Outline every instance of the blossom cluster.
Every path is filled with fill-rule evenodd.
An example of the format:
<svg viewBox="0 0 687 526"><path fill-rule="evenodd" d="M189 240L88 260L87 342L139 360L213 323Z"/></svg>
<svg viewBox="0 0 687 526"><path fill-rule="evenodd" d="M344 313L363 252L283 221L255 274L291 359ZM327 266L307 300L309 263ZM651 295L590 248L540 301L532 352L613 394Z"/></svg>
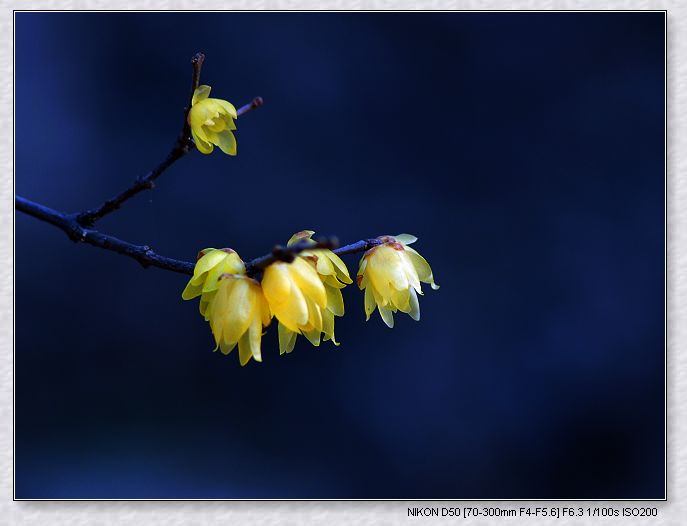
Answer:
<svg viewBox="0 0 687 526"><path fill-rule="evenodd" d="M315 347L328 340L339 346L334 333L335 317L344 316L344 303L341 289L353 282L342 259L332 251L318 247L312 239L313 231L306 230L293 235L287 246L298 242L312 244L313 248L302 252L290 263L277 261L265 268L260 281L247 275L245 264L234 250L209 248L201 251L193 275L182 294L182 299L189 300L200 296L200 313L210 325L217 349L226 355L238 346L239 360L243 366L252 358L261 362L261 340L264 329L277 318L280 355L293 351L298 335L302 335ZM367 321L376 308L387 326L394 327L393 314L399 311L409 314L414 320L419 320L420 312L417 294L422 294L421 281L437 289L430 266L422 256L408 245L418 240L414 236L403 234L396 236L380 236L377 244L365 252L361 260L357 277L357 286L365 292L364 305Z"/></svg>

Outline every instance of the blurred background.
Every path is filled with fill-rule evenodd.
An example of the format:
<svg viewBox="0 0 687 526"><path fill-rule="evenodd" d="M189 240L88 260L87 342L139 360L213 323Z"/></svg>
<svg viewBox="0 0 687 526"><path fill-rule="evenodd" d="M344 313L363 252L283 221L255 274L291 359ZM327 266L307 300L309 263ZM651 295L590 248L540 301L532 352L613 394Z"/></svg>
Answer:
<svg viewBox="0 0 687 526"><path fill-rule="evenodd" d="M187 276L140 266L131 259L69 241L61 231L21 213L16 216L15 482L17 498L659 498L664 496L664 15L660 13L83 13L17 13L16 18L16 193L57 209L76 212L99 204L161 161L177 136L190 86L190 57L199 50L208 55L201 77L217 96L241 106L260 94L266 105L238 120L238 156L190 154L162 175L155 190L140 195L97 225L103 231L171 257L192 260L203 247L233 247L245 260L262 254L303 228L338 237L343 243L384 234L411 233L420 238L415 246L431 263L440 291L425 290L420 323L399 314L391 331L376 313L366 324L361 293L352 285L343 291L348 315L337 321L338 348L328 343L314 349L302 337L291 355L279 357L275 325L263 336L263 363L240 367L237 354L212 353L214 341L194 302L180 300ZM359 256L344 258L355 275Z"/></svg>

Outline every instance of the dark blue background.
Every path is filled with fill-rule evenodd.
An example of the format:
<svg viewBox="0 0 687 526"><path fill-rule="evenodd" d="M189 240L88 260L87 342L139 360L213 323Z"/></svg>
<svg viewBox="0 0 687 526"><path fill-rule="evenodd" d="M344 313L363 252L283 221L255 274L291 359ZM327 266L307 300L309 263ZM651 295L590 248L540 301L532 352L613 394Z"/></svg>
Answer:
<svg viewBox="0 0 687 526"><path fill-rule="evenodd" d="M250 259L305 227L348 241L383 234L414 233L442 288L421 298L422 322L398 315L395 329L386 329L377 313L365 324L362 294L353 286L344 291L348 314L336 324L341 346L315 349L302 340L290 356L279 357L275 326L263 338L264 363L240 368L237 356L213 353L210 331L193 304L179 298L187 277L155 269L143 270L132 260L87 246L74 245L58 230L23 214L16 218L16 497L31 498L660 498L664 480L664 25L663 13L371 14L107 14L18 14L16 18L16 193L62 210L77 211L96 205L160 161L177 135L190 82L190 57L199 49L208 54L201 81L238 106L261 94L266 106L238 120L238 156L191 154L164 174L155 190L137 197L98 225L104 231L178 259L193 259L200 248L229 246ZM358 256L347 257L351 274L357 271Z"/></svg>

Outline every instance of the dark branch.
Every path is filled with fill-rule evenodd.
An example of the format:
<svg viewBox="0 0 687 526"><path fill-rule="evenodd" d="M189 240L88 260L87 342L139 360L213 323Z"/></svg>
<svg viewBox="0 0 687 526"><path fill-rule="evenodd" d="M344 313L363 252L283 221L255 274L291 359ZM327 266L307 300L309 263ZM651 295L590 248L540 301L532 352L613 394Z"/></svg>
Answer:
<svg viewBox="0 0 687 526"><path fill-rule="evenodd" d="M188 275L192 274L196 263L169 258L155 253L149 246L133 244L90 228L84 227L77 221L77 214L66 214L17 195L15 201L16 209L59 228L73 241L86 243L97 247L115 252L137 260L144 268L155 267ZM371 239L361 240L345 246L337 248L338 243L335 238L321 238L313 245L307 241L301 241L287 247L275 246L271 253L254 259L246 263L246 273L250 276L255 276L260 273L268 266L276 261L292 262L298 254L306 250L321 249L330 249L339 256L366 251L382 242L378 239Z"/></svg>
<svg viewBox="0 0 687 526"><path fill-rule="evenodd" d="M251 102L241 107L237 111L237 116L239 117L257 108L261 107L264 103L263 98L258 96L254 98Z"/></svg>
<svg viewBox="0 0 687 526"><path fill-rule="evenodd" d="M135 245L92 229L86 228L79 224L75 214L65 214L31 201L20 196L15 196L16 209L43 221L50 223L65 232L69 238L76 242L82 242L136 259L144 267L155 267L189 275L193 275L194 263L172 259L157 254L148 246Z"/></svg>
<svg viewBox="0 0 687 526"><path fill-rule="evenodd" d="M123 203L132 197L144 190L150 189L154 188L154 181L171 165L186 154L186 151L174 147L167 156L159 165L142 177L137 178L130 187L111 198L106 201L97 208L85 211L76 216L76 221L81 225L85 227L92 226L96 221L120 208Z"/></svg>
<svg viewBox="0 0 687 526"><path fill-rule="evenodd" d="M277 244L273 249L271 253L254 259L246 263L246 275L253 277L261 272L271 264L279 261L289 263L293 261L297 255L306 250L321 249L335 249L339 242L334 238L322 238L316 240L314 244L309 240L303 240L286 247Z"/></svg>
<svg viewBox="0 0 687 526"><path fill-rule="evenodd" d="M366 251L382 242L378 239L365 239L339 248L337 238L321 238L316 240L314 245L308 240L300 241L289 246L285 247L279 245L275 246L271 253L254 259L246 263L246 274L252 277L257 275L270 265L278 261L289 263L293 261L297 255L306 250L321 249L329 249L339 256Z"/></svg>
<svg viewBox="0 0 687 526"><path fill-rule="evenodd" d="M193 96L200 83L200 77L202 66L206 57L202 52L198 52L192 57L191 62L193 69L191 88L187 105L184 109L184 119L181 131L172 150L177 149L184 151L183 155L195 147L191 139L191 130L188 121L188 113L192 106Z"/></svg>
<svg viewBox="0 0 687 526"><path fill-rule="evenodd" d="M163 161L148 173L136 179L133 184L118 194L107 200L97 208L87 210L76 215L76 220L82 227L89 227L103 217L120 208L122 204L142 191L154 188L154 181L168 168L178 160L195 148L187 118L188 112L191 107L193 94L200 83L200 74L205 57L203 53L198 53L190 60L193 67L191 90L188 104L184 110L184 121L180 132L173 146ZM249 103L239 109L236 114L240 116L262 105L264 100L260 97L256 97Z"/></svg>
<svg viewBox="0 0 687 526"><path fill-rule="evenodd" d="M184 110L184 122L178 137L172 148L164 160L152 170L143 176L136 179L131 186L96 208L79 213L69 214L57 211L19 196L15 197L16 209L55 226L63 231L75 242L82 242L130 257L138 261L144 267L152 266L192 276L195 264L158 255L147 245L135 245L90 228L99 219L116 210L126 201L140 192L154 187L154 182L164 171L194 148L187 117L192 104L192 97L200 82L200 74L205 57L203 53L197 53L191 60L193 70L190 95L188 104ZM337 249L338 241L334 238L321 238L313 242L304 240L287 247L275 246L271 253L252 260L246 263L246 271L249 276L260 274L266 267L277 261L292 262L298 254L306 250L319 249L332 249L336 254L341 255L365 251L381 243L378 239L366 239ZM263 105L263 98L257 97L237 110L237 116L241 116Z"/></svg>
<svg viewBox="0 0 687 526"><path fill-rule="evenodd" d="M201 52L198 52L192 57L191 62L193 69L192 81L191 88L189 96L189 101L185 113L189 113L188 112L192 105L193 96L200 83L200 75L203 64L205 59L205 55Z"/></svg>
<svg viewBox="0 0 687 526"><path fill-rule="evenodd" d="M190 108L193 95L200 82L200 74L205 57L203 53L196 53L191 60L193 70L191 88L188 104L184 110L184 119L181 130L172 148L163 161L148 173L136 179L131 186L108 200L98 207L78 214L76 220L81 226L88 227L106 215L118 209L124 202L144 190L154 188L154 182L165 170L190 151L194 146L190 138L191 132L187 119L187 115Z"/></svg>
<svg viewBox="0 0 687 526"><path fill-rule="evenodd" d="M339 256L367 251L375 246L379 245L383 242L376 238L367 239L358 241L354 243L341 247L334 249L333 252Z"/></svg>

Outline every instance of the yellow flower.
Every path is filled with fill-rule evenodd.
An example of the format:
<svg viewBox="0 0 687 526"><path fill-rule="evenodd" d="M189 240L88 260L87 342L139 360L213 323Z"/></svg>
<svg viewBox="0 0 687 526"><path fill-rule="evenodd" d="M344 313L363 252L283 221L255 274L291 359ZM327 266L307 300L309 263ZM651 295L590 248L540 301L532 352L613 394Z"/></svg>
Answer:
<svg viewBox="0 0 687 526"><path fill-rule="evenodd" d="M199 252L199 257L194 269L193 276L182 293L182 298L187 301L201 295L200 306L200 312L204 316L208 303L218 288L219 277L223 274L245 274L245 265L236 252L229 248L220 249L208 248Z"/></svg>
<svg viewBox="0 0 687 526"><path fill-rule="evenodd" d="M299 256L292 263L278 262L272 264L266 268L263 275L262 284L263 291L271 310L280 322L279 327L280 353L285 352L287 340L286 330L291 331L295 335L299 333L304 334L311 342L315 341L319 342L319 336L323 329L323 313L326 309L327 303L327 293L313 263Z"/></svg>
<svg viewBox="0 0 687 526"><path fill-rule="evenodd" d="M228 354L238 345L240 362L243 367L251 358L261 363L261 339L263 328L269 325L271 318L271 313L260 286L255 280L244 275L224 274L220 278L217 289L208 303L206 314L206 318L210 323L211 329L217 346L223 354Z"/></svg>
<svg viewBox="0 0 687 526"><path fill-rule="evenodd" d="M342 288L347 284L351 284L352 282L346 266L339 256L330 250L318 248L313 250L307 250L300 253L302 257L308 257L312 259L316 265L317 272L322 276L326 284L330 284L338 290ZM303 230L293 235L288 242L286 246L290 246L298 242L303 241L313 245L317 243L312 239L312 235L316 232L309 230Z"/></svg>
<svg viewBox="0 0 687 526"><path fill-rule="evenodd" d="M225 153L229 155L236 155L236 141L232 131L236 129L234 121L237 117L237 113L235 107L227 101L221 99L209 98L211 87L206 85L201 85L195 91L192 98L192 106L188 113L187 121L191 129L193 139L198 150L205 154L210 154L216 145Z"/></svg>
<svg viewBox="0 0 687 526"><path fill-rule="evenodd" d="M319 346L322 332L324 334L324 341L331 340L335 345L339 345L335 338L334 329L334 316L344 316L344 304L341 289L352 282L347 269L342 260L330 250L324 249L304 250L299 257L308 261L313 265L324 286L326 297L326 306L321 310L322 324L321 330L314 329L303 333L314 346ZM279 336L280 354L291 352L294 348L297 336L299 332L291 330L280 322L278 329ZM293 235L286 246L303 241L314 245L315 241L311 239L315 231L305 230Z"/></svg>
<svg viewBox="0 0 687 526"><path fill-rule="evenodd" d="M417 294L422 294L420 282L429 283L434 290L440 287L434 283L432 271L426 260L408 245L416 241L416 237L406 234L395 236L383 236L378 238L382 243L367 251L361 260L357 280L360 290L365 289L365 309L367 321L377 307L383 320L389 328L394 325L393 314L399 310L410 315L416 321L420 319L420 312Z"/></svg>

